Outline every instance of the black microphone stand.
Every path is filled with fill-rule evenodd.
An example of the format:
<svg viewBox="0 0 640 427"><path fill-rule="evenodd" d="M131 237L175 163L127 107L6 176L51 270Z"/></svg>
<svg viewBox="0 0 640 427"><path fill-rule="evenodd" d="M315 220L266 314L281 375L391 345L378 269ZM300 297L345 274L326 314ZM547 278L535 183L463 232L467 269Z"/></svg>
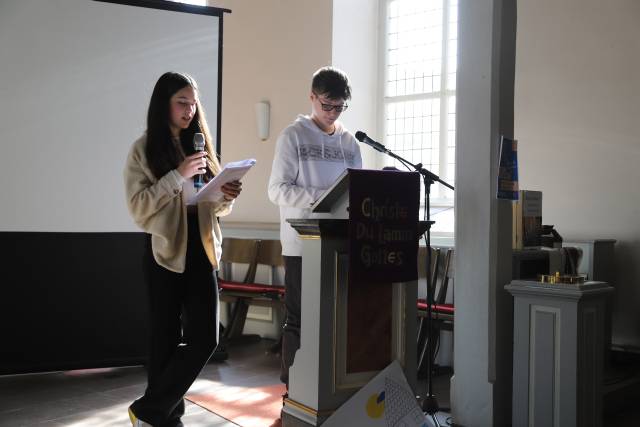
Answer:
<svg viewBox="0 0 640 427"><path fill-rule="evenodd" d="M440 425L435 415L439 409L437 400L433 393L432 374L434 361L433 342L433 325L432 312L434 301L430 270L431 266L430 223L430 188L433 183L438 182L454 191L454 187L439 178L439 177L423 167L422 163L414 164L397 155L385 147L381 145L373 148L396 159L406 166L409 166L421 174L424 183L425 191L425 218L428 224L426 234L427 272L426 276L427 288L426 298L427 306L427 350L428 355L427 362L427 392L422 404L422 410L432 418L437 427Z"/></svg>

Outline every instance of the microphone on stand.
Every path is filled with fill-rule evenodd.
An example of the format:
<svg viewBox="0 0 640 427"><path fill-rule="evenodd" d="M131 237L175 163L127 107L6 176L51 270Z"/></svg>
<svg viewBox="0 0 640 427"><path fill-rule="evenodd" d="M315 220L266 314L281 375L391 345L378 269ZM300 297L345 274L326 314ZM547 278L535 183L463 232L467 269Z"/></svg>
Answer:
<svg viewBox="0 0 640 427"><path fill-rule="evenodd" d="M204 151L205 143L205 139L203 133L195 133L193 140L194 148L195 152L200 152ZM204 184L203 174L198 174L193 177L195 191L197 192Z"/></svg>
<svg viewBox="0 0 640 427"><path fill-rule="evenodd" d="M355 134L355 138L359 141L366 144L370 146L376 150L383 153L387 153L388 151L384 145L378 142L373 140L367 136L367 134L361 131L357 131Z"/></svg>
<svg viewBox="0 0 640 427"><path fill-rule="evenodd" d="M434 360L433 333L432 311L434 304L434 299L431 274L427 271L426 290L427 314L426 320L427 326L427 333L426 350L421 354L427 354L427 372L426 395L422 403L422 411L431 416L436 426L440 425L435 415L439 410L439 406L436 398L433 394L433 386L432 381ZM426 236L427 249L431 246L430 231L430 226L433 222L430 219L430 186L437 181L454 191L454 187L439 178L439 177L423 167L422 163L414 164L389 150L383 145L371 139L363 131L358 131L355 135L356 139L389 156L399 161L410 169L412 168L421 174L424 181L425 195L425 217L427 223ZM428 270L431 265L431 250L426 250L427 259L425 264Z"/></svg>

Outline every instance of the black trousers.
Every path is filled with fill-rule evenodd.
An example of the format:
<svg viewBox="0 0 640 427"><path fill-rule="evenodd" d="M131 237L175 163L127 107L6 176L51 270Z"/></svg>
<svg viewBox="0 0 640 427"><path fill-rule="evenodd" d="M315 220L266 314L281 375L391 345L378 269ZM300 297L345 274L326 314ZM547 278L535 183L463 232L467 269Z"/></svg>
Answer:
<svg viewBox="0 0 640 427"><path fill-rule="evenodd" d="M188 245L186 257L186 267L184 273L172 272L157 264L151 251L151 241L150 236L144 258L144 268L148 291L151 337L148 365L148 384L144 395L133 403L131 408L138 418L157 427L182 426L180 418L184 413L184 396L208 360L218 344L218 321L219 317L217 284L212 267L202 245L199 231L197 214L188 214Z"/></svg>
<svg viewBox="0 0 640 427"><path fill-rule="evenodd" d="M296 352L300 347L301 304L301 278L302 269L301 267L302 257L296 256L284 256L285 278L285 295L284 297L286 314L282 337L282 354L281 371L280 380L288 386L289 376L289 368L293 364Z"/></svg>

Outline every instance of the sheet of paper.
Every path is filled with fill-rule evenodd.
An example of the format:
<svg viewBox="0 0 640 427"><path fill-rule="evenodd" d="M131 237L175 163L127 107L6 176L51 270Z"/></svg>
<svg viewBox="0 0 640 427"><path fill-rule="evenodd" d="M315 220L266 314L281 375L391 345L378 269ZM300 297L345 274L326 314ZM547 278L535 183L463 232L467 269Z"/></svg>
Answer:
<svg viewBox="0 0 640 427"><path fill-rule="evenodd" d="M255 159L246 159L244 160L227 163L219 174L201 188L188 202L188 204L196 204L203 201L220 201L223 196L221 189L223 185L229 182L239 180L255 165L256 161Z"/></svg>
<svg viewBox="0 0 640 427"><path fill-rule="evenodd" d="M341 427L345 426L356 427L392 426L423 427L428 426L426 417L421 410L398 362L394 361L357 392L346 402L324 423L322 427Z"/></svg>

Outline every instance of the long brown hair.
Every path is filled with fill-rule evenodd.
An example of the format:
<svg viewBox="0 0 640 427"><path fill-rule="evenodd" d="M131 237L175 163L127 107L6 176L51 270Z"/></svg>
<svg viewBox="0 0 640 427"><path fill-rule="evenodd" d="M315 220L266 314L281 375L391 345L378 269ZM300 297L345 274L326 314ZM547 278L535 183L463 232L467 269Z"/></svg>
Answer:
<svg viewBox="0 0 640 427"><path fill-rule="evenodd" d="M187 74L174 72L167 72L160 77L156 83L150 101L147 117L147 134L146 155L150 169L158 179L179 166L181 159L171 140L171 133L169 125L170 107L170 100L173 95L184 87L190 86L198 93L197 85L194 79ZM206 182L217 174L221 169L213 147L211 135L207 123L205 113L198 96L196 96L196 112L188 128L180 131L180 140L183 151L187 156L194 153L193 138L195 133L203 133L205 138L205 149L208 153L207 170L204 176Z"/></svg>

